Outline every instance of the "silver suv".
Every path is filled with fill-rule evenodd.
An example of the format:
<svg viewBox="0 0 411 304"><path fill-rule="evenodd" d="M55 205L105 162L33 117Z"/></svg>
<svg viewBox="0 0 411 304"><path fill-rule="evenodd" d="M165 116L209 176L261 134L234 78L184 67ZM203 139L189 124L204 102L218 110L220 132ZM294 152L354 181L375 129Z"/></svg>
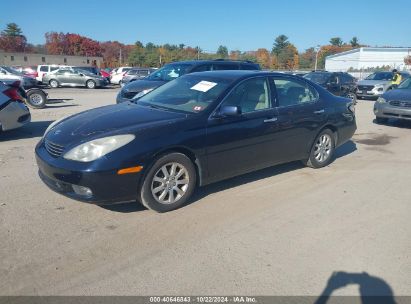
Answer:
<svg viewBox="0 0 411 304"><path fill-rule="evenodd" d="M376 72L373 73L363 80L359 81L357 84L357 93L356 91L357 98L377 98L383 94L389 89L390 90L393 77L393 72ZM406 72L400 72L403 81L411 76Z"/></svg>

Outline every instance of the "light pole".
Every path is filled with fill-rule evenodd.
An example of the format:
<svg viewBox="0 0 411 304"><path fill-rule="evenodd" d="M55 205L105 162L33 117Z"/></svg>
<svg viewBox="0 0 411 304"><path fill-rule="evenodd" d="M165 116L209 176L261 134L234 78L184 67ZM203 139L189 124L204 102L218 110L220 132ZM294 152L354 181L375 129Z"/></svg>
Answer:
<svg viewBox="0 0 411 304"><path fill-rule="evenodd" d="M315 48L316 53L315 62L315 71L317 71L318 55L321 49L321 46L319 45L318 44Z"/></svg>

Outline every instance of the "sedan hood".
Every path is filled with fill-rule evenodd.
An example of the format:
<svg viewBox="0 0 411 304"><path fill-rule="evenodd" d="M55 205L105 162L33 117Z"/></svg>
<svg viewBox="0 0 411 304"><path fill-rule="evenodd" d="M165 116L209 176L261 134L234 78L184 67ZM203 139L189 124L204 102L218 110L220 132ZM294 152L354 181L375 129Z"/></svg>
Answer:
<svg viewBox="0 0 411 304"><path fill-rule="evenodd" d="M382 95L382 97L386 99L388 101L396 100L397 101L411 101L411 90L407 89L394 89L396 90L391 90Z"/></svg>
<svg viewBox="0 0 411 304"><path fill-rule="evenodd" d="M170 124L179 120L183 119L187 116L184 114L146 107L127 102L122 104L107 106L86 111L75 115L63 120L50 130L46 137L48 140L61 145L66 145L72 143L73 141L78 142L97 137L111 136L113 132L120 130L124 130L124 132L136 133L145 129L166 124Z"/></svg>
<svg viewBox="0 0 411 304"><path fill-rule="evenodd" d="M140 79L142 80L138 80L131 82L125 86L124 86L123 90L126 92L137 92L137 93L147 89L153 89L158 87L162 85L167 82L163 81L152 80Z"/></svg>
<svg viewBox="0 0 411 304"><path fill-rule="evenodd" d="M359 81L357 85L374 85L374 86L378 84L382 84L387 85L391 83L391 81L387 80L362 80L360 81Z"/></svg>

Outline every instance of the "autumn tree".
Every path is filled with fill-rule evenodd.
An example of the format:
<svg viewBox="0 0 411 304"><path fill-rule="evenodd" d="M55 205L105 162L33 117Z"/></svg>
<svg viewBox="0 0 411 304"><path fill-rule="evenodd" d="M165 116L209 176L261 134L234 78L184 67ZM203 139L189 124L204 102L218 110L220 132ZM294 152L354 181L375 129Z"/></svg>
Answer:
<svg viewBox="0 0 411 304"><path fill-rule="evenodd" d="M255 56L257 61L263 69L270 69L271 67L271 58L270 54L268 50L264 48L260 48L255 52Z"/></svg>
<svg viewBox="0 0 411 304"><path fill-rule="evenodd" d="M305 52L300 54L299 59L299 68L302 69L314 69L315 63L316 51L314 47L312 47L307 49L306 48Z"/></svg>
<svg viewBox="0 0 411 304"><path fill-rule="evenodd" d="M27 46L27 40L19 26L15 23L11 23L7 24L5 29L0 33L0 49L11 52L22 52L26 51Z"/></svg>

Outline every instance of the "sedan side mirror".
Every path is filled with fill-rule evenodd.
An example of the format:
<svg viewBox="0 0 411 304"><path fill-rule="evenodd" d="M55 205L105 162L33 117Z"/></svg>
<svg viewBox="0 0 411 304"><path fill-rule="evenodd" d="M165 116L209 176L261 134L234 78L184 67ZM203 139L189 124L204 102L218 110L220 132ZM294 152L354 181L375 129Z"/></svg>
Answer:
<svg viewBox="0 0 411 304"><path fill-rule="evenodd" d="M219 116L224 116L229 117L240 116L242 113L241 107L239 106L222 106L219 112Z"/></svg>
<svg viewBox="0 0 411 304"><path fill-rule="evenodd" d="M86 76L82 73L78 74L83 77Z"/></svg>

